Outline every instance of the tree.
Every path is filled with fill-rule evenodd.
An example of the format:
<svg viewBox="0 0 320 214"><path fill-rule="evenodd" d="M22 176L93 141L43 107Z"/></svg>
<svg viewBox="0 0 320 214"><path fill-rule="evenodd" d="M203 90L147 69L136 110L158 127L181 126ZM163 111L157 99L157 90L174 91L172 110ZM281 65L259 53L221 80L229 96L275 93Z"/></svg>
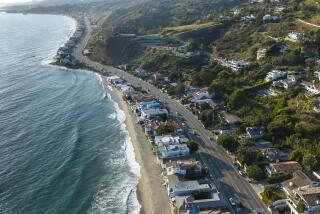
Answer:
<svg viewBox="0 0 320 214"><path fill-rule="evenodd" d="M315 156L309 153L304 155L302 163L304 166L309 172L315 169L316 169L317 165L317 160Z"/></svg>
<svg viewBox="0 0 320 214"><path fill-rule="evenodd" d="M159 135L161 135L172 132L173 131L171 126L169 126L166 124L162 124L156 129L156 133Z"/></svg>
<svg viewBox="0 0 320 214"><path fill-rule="evenodd" d="M247 166L246 174L247 172L247 176L251 179L256 180L256 181L264 179L266 176L264 172L261 168L262 167L260 167L256 165L252 165L248 167Z"/></svg>
<svg viewBox="0 0 320 214"><path fill-rule="evenodd" d="M189 141L186 143L189 149L191 154L195 153L199 148L198 144L194 141Z"/></svg>
<svg viewBox="0 0 320 214"><path fill-rule="evenodd" d="M292 178L292 174L276 174L278 175L273 175L267 178L268 183L271 184L280 183L284 181Z"/></svg>
<svg viewBox="0 0 320 214"><path fill-rule="evenodd" d="M199 119L204 123L205 127L209 127L212 126L214 118L214 110L212 109L207 109L203 111L202 111L199 116Z"/></svg>
<svg viewBox="0 0 320 214"><path fill-rule="evenodd" d="M250 149L243 147L241 147L237 152L237 159L241 162L239 163L246 164L250 164L254 162L259 161L263 159L263 156L261 152L256 150Z"/></svg>
<svg viewBox="0 0 320 214"><path fill-rule="evenodd" d="M239 144L234 137L230 136L220 136L217 141L217 143L223 147L230 152L235 152L237 149L239 145Z"/></svg>

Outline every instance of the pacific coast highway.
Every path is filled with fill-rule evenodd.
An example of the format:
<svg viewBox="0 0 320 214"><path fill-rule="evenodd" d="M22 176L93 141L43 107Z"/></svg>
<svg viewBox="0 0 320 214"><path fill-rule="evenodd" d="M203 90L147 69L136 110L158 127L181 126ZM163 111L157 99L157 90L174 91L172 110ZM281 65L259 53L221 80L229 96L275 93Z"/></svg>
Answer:
<svg viewBox="0 0 320 214"><path fill-rule="evenodd" d="M254 213L254 211L261 213L268 213L267 209L251 186L245 178L239 175L238 171L234 166L227 153L215 142L212 134L209 130L205 129L202 123L190 112L181 104L164 93L159 89L149 83L138 78L126 72L111 66L101 64L91 60L82 54L83 51L91 35L92 31L88 18L85 16L86 30L81 41L74 50L74 57L91 69L97 71L102 74L117 75L136 87L140 87L154 96L161 101L167 104L171 112L173 112L183 118L186 125L197 133L197 140L200 146L199 150L200 158L209 169L212 177L215 181L219 190L227 199L231 197L237 201L241 202L245 209L242 211L236 211L236 213Z"/></svg>

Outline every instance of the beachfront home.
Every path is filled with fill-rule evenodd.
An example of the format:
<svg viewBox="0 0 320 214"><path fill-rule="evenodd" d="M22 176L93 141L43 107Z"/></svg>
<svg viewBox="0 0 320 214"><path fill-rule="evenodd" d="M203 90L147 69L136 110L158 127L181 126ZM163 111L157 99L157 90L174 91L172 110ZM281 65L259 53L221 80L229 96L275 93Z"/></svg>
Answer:
<svg viewBox="0 0 320 214"><path fill-rule="evenodd" d="M278 174L289 174L302 169L301 165L298 162L294 161L285 161L287 162L271 163L265 168L267 173L269 177L270 176Z"/></svg>
<svg viewBox="0 0 320 214"><path fill-rule="evenodd" d="M175 202L178 212L178 214L188 214L195 213L193 214L208 213L229 213L228 210L226 201L223 198L220 193L216 192L212 193L208 193L208 197L204 199L198 199L192 195L184 196L176 196L175 198Z"/></svg>
<svg viewBox="0 0 320 214"><path fill-rule="evenodd" d="M320 94L320 84L316 83L306 82L308 81L304 81L301 83L304 88L308 93L316 95Z"/></svg>
<svg viewBox="0 0 320 214"><path fill-rule="evenodd" d="M163 145L158 147L157 158L159 159L168 158L181 157L189 155L190 151L187 145L185 144L176 144L174 145Z"/></svg>
<svg viewBox="0 0 320 214"><path fill-rule="evenodd" d="M137 105L137 112L139 112L140 119L144 120L146 119L150 119L158 117L163 117L167 118L168 116L168 110L166 109L162 109L160 103L155 101L150 101L152 102L142 102Z"/></svg>
<svg viewBox="0 0 320 214"><path fill-rule="evenodd" d="M154 141L157 146L170 145L179 145L180 143L180 137L178 136L173 137L172 135L165 135L163 136L155 136Z"/></svg>
<svg viewBox="0 0 320 214"><path fill-rule="evenodd" d="M161 117L167 118L169 114L167 109L145 109L141 111L141 113L140 117L142 120L146 119L150 119L154 118Z"/></svg>
<svg viewBox="0 0 320 214"><path fill-rule="evenodd" d="M175 183L169 183L167 189L169 195L180 196L188 196L194 194L192 193L201 192L210 192L212 191L209 185L210 184L200 184L199 181L179 181Z"/></svg>
<svg viewBox="0 0 320 214"><path fill-rule="evenodd" d="M268 73L265 79L267 80L265 81L272 81L280 79L285 77L286 76L286 72L278 70L272 70L272 71Z"/></svg>
<svg viewBox="0 0 320 214"><path fill-rule="evenodd" d="M258 139L263 137L265 133L265 128L261 126L257 126L259 127L248 127L246 128L246 132L249 138L254 139Z"/></svg>
<svg viewBox="0 0 320 214"><path fill-rule="evenodd" d="M167 175L172 175L176 174L181 175L186 175L187 171L189 170L193 170L197 172L201 172L202 166L201 168L201 163L192 159L187 159L189 160L183 160L171 161L165 164L164 165L165 170Z"/></svg>

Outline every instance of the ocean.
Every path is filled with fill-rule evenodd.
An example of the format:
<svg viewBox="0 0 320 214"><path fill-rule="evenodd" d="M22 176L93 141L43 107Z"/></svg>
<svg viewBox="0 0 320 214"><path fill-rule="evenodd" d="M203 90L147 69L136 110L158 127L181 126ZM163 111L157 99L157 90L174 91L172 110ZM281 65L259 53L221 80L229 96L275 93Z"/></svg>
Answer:
<svg viewBox="0 0 320 214"><path fill-rule="evenodd" d="M89 71L81 70L72 70L56 66L48 65L58 48L65 42L75 27L74 21L68 17L49 15L29 15L0 13L0 147L0 213L11 214L41 214L106 213L138 213L140 208L136 194L136 188L140 174L138 165L135 161L133 148L124 123L125 115L114 101L116 97L112 92L104 89L99 76Z"/></svg>

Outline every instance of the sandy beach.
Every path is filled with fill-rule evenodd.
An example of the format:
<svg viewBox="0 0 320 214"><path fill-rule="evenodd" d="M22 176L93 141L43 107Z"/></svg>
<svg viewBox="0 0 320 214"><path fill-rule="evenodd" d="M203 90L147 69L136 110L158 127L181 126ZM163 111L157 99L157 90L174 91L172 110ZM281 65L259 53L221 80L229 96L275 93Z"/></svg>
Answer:
<svg viewBox="0 0 320 214"><path fill-rule="evenodd" d="M130 111L126 102L122 98L122 93L113 87L114 91L113 92L117 95L118 99L117 101L121 110L123 110L126 116L126 126L131 138L135 153L135 157L140 166L141 177L138 184L137 193L138 199L141 205L140 213L145 214L171 214L171 209L169 203L169 198L166 190L164 186L162 186L163 182L161 175L161 167L157 164L156 159L152 151L152 146L148 141L141 127L137 125L136 120L134 114ZM106 89L108 84L105 78L104 78L103 82Z"/></svg>

